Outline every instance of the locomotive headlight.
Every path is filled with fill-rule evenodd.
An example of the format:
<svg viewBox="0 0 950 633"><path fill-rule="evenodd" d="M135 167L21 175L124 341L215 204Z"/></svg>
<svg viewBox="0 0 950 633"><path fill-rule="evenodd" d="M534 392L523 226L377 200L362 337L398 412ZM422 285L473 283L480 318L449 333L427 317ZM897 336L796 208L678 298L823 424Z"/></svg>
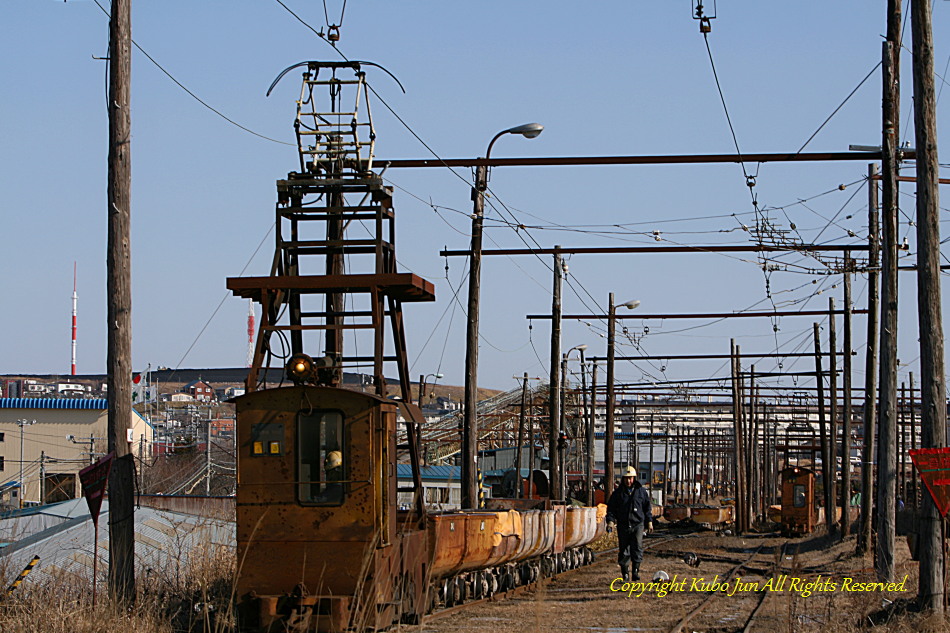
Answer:
<svg viewBox="0 0 950 633"><path fill-rule="evenodd" d="M315 373L314 361L311 357L303 353L299 353L292 356L286 366L286 370L287 376L294 384L298 385L312 381Z"/></svg>

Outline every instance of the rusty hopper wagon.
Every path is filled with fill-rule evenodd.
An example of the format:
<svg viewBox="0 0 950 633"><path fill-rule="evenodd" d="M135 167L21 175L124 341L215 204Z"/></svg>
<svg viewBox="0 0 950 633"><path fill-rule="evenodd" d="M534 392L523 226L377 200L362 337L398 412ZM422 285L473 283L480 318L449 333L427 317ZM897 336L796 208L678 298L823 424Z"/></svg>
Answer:
<svg viewBox="0 0 950 633"><path fill-rule="evenodd" d="M362 62L305 62L296 123L301 169L278 182L277 250L270 276L230 278L227 284L234 294L261 304L261 321L246 394L237 398L237 551L239 570L235 596L240 631L332 631L382 629L399 622L417 622L433 608L483 597L592 561L588 544L604 530L605 506L572 508L543 498L529 508L477 510L429 514L424 506L419 465L421 412L411 399L401 304L435 299L432 284L414 275L396 272L392 192L372 170L374 131L359 119L359 103L368 97ZM397 505L397 452L407 449L411 464L414 502L408 510ZM373 394L342 387L342 371L345 366L373 367ZM371 356L346 355L343 348L343 332L349 328L365 332ZM383 370L388 361L398 370L400 401L390 399ZM353 221L362 222L373 237L348 240L344 229ZM303 263L311 256L321 257L321 274L302 275ZM408 447L396 446L398 413L405 419ZM344 272L343 255L349 271L368 258L370 274ZM329 88L330 104L317 112L320 88ZM341 107L346 90L356 91L355 106ZM303 233L325 226L315 240ZM319 343L322 357L305 353ZM392 340L385 340L388 319Z"/></svg>

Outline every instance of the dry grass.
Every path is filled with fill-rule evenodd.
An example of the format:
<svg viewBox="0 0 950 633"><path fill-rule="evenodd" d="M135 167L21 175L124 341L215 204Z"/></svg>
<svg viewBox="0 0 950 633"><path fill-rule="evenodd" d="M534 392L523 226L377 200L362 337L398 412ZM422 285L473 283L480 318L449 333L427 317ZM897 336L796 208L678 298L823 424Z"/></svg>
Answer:
<svg viewBox="0 0 950 633"><path fill-rule="evenodd" d="M133 606L121 607L109 598L104 576L100 578L96 607L92 605L92 592L88 582L72 574L45 577L41 582L25 581L11 597L0 603L0 630L4 633L174 633L223 633L234 629L232 586L236 571L233 549L208 544L198 556L192 555L188 569L175 569L173 563L165 570L146 569L137 571L137 596Z"/></svg>

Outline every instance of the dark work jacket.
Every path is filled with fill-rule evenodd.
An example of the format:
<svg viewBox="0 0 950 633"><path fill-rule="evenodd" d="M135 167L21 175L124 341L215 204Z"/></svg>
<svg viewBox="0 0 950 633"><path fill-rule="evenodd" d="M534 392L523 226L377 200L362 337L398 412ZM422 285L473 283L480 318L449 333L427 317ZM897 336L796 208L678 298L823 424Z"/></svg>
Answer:
<svg viewBox="0 0 950 633"><path fill-rule="evenodd" d="M650 497L647 490L643 488L639 481L635 480L633 486L628 488L621 484L611 495L607 504L607 520L616 522L619 529L631 529L643 523L653 523Z"/></svg>

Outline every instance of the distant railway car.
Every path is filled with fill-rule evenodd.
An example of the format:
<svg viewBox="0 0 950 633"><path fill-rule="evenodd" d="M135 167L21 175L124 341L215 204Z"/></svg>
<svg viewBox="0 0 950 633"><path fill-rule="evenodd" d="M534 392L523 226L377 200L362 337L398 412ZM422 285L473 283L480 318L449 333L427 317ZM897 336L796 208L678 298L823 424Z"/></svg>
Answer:
<svg viewBox="0 0 950 633"><path fill-rule="evenodd" d="M815 473L811 469L800 467L787 467L781 471L782 483L781 506L781 522L783 535L803 535L810 534L819 522L819 509L816 502L815 487Z"/></svg>
<svg viewBox="0 0 950 633"><path fill-rule="evenodd" d="M721 528L734 521L734 506L728 505L712 506L706 505L704 506L692 506L690 510L690 519L695 523L717 529Z"/></svg>
<svg viewBox="0 0 950 633"><path fill-rule="evenodd" d="M689 520L691 515L691 507L684 505L679 505L669 504L663 507L663 515L664 519L671 523L676 523Z"/></svg>

